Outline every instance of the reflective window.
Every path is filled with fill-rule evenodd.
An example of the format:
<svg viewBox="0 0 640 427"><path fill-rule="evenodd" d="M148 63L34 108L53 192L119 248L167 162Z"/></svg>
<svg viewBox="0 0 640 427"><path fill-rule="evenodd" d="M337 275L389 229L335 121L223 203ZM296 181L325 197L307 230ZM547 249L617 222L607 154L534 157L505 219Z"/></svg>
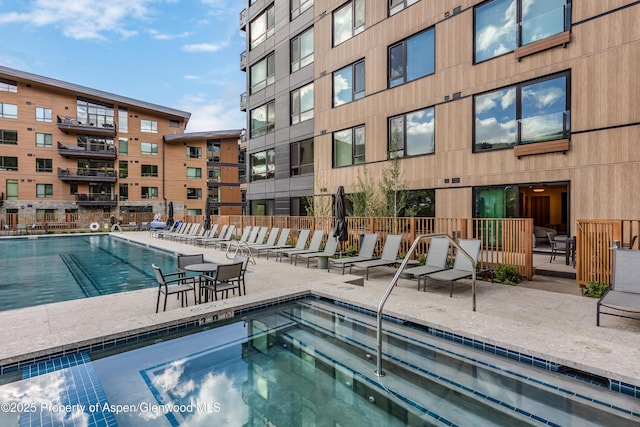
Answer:
<svg viewBox="0 0 640 427"><path fill-rule="evenodd" d="M275 82L275 54L271 52L267 57L252 65L250 70L251 88L251 92L252 94L267 87Z"/></svg>
<svg viewBox="0 0 640 427"><path fill-rule="evenodd" d="M333 135L333 168L337 167L348 166L358 164L363 164L365 161L365 126L356 127L336 132Z"/></svg>
<svg viewBox="0 0 640 427"><path fill-rule="evenodd" d="M141 176L144 177L158 177L158 166L156 165L141 165Z"/></svg>
<svg viewBox="0 0 640 427"><path fill-rule="evenodd" d="M291 20L295 19L295 18L308 9L314 4L313 0L291 0Z"/></svg>
<svg viewBox="0 0 640 427"><path fill-rule="evenodd" d="M3 78L0 78L0 91L17 93L17 81L12 80Z"/></svg>
<svg viewBox="0 0 640 427"><path fill-rule="evenodd" d="M77 102L77 120L79 125L97 127L114 128L114 110L113 105L93 100L86 99L78 97Z"/></svg>
<svg viewBox="0 0 640 427"><path fill-rule="evenodd" d="M257 181L274 178L275 173L275 151L273 148L268 150L252 154L251 153L250 159L251 181Z"/></svg>
<svg viewBox="0 0 640 427"><path fill-rule="evenodd" d="M145 186L141 187L141 198L146 199L157 199L158 197L158 188L156 187L143 187Z"/></svg>
<svg viewBox="0 0 640 427"><path fill-rule="evenodd" d="M389 47L389 57L388 61L389 65L388 73L389 79L389 87L393 87L419 78L431 74L435 73L435 30L431 28Z"/></svg>
<svg viewBox="0 0 640 427"><path fill-rule="evenodd" d="M17 134L18 136L17 131L11 130L4 130L0 129L0 144L6 144L17 145L18 139ZM51 141L51 139L48 140Z"/></svg>
<svg viewBox="0 0 640 427"><path fill-rule="evenodd" d="M201 179L202 177L202 170L201 168L187 167L187 179Z"/></svg>
<svg viewBox="0 0 640 427"><path fill-rule="evenodd" d="M388 0L388 2L389 16L393 15L399 12L409 6L415 3L420 0Z"/></svg>
<svg viewBox="0 0 640 427"><path fill-rule="evenodd" d="M158 131L157 125L157 121L147 120L142 120L140 121L141 125L141 132L153 133L157 133Z"/></svg>
<svg viewBox="0 0 640 427"><path fill-rule="evenodd" d="M311 27L303 33L299 35L291 40L291 72L294 72L314 62L314 29Z"/></svg>
<svg viewBox="0 0 640 427"><path fill-rule="evenodd" d="M122 107L118 107L118 132L123 133L128 133L128 111Z"/></svg>
<svg viewBox="0 0 640 427"><path fill-rule="evenodd" d="M275 22L275 9L274 5L272 5L250 23L250 47L252 49L264 42L266 39L274 34Z"/></svg>
<svg viewBox="0 0 640 427"><path fill-rule="evenodd" d="M36 133L36 147L52 147L52 135L50 134L40 133Z"/></svg>
<svg viewBox="0 0 640 427"><path fill-rule="evenodd" d="M389 119L388 150L390 158L399 157L406 157L434 153L435 149L435 140L434 136L435 124L435 109L432 107L393 117Z"/></svg>
<svg viewBox="0 0 640 427"><path fill-rule="evenodd" d="M333 45L336 46L345 41L351 38L355 35L363 31L365 26L365 0L351 0L333 13Z"/></svg>
<svg viewBox="0 0 640 427"><path fill-rule="evenodd" d="M52 159L50 159L36 158L36 172L53 172Z"/></svg>
<svg viewBox="0 0 640 427"><path fill-rule="evenodd" d="M141 145L141 154L146 155L154 155L154 156L158 155L158 144L156 143L142 142Z"/></svg>
<svg viewBox="0 0 640 427"><path fill-rule="evenodd" d="M272 101L251 111L250 116L251 120L250 122L251 130L250 134L252 138L267 134L268 133L274 131L275 121L275 101Z"/></svg>
<svg viewBox="0 0 640 427"><path fill-rule="evenodd" d="M290 170L291 176L303 175L304 174L313 173L314 169L313 139L310 139L302 141L291 143L290 156L290 163L291 167Z"/></svg>
<svg viewBox="0 0 640 427"><path fill-rule="evenodd" d="M53 196L53 184L36 184L36 197L39 198L52 198Z"/></svg>
<svg viewBox="0 0 640 427"><path fill-rule="evenodd" d="M119 184L119 200L122 201L127 201L128 199L128 184L124 183L120 183L122 184Z"/></svg>
<svg viewBox="0 0 640 427"><path fill-rule="evenodd" d="M119 138L118 143L118 154L121 155L127 155L128 153L128 139L126 138Z"/></svg>
<svg viewBox="0 0 640 427"><path fill-rule="evenodd" d="M6 183L6 200L18 200L18 194L19 196L18 189L18 180L7 180Z"/></svg>
<svg viewBox="0 0 640 427"><path fill-rule="evenodd" d="M202 156L202 148L200 147L196 147L188 146L186 147L187 153L187 158L201 158Z"/></svg>
<svg viewBox="0 0 640 427"><path fill-rule="evenodd" d="M4 103L0 103L0 118L12 118L17 119L17 105Z"/></svg>
<svg viewBox="0 0 640 427"><path fill-rule="evenodd" d="M0 170L18 170L18 157L0 156L0 157Z"/></svg>
<svg viewBox="0 0 640 427"><path fill-rule="evenodd" d="M202 198L202 189L200 188L187 188L187 199L192 200L201 200Z"/></svg>
<svg viewBox="0 0 640 427"><path fill-rule="evenodd" d="M52 110L48 108L39 107L35 107L35 119L36 121L45 122L52 122Z"/></svg>
<svg viewBox="0 0 640 427"><path fill-rule="evenodd" d="M291 125L295 124L314 118L314 84L312 83L291 92Z"/></svg>
<svg viewBox="0 0 640 427"><path fill-rule="evenodd" d="M128 161L124 160L126 161L119 161L119 178L127 178L128 176Z"/></svg>
<svg viewBox="0 0 640 427"><path fill-rule="evenodd" d="M335 107L365 97L365 63L364 59L333 73L333 106Z"/></svg>

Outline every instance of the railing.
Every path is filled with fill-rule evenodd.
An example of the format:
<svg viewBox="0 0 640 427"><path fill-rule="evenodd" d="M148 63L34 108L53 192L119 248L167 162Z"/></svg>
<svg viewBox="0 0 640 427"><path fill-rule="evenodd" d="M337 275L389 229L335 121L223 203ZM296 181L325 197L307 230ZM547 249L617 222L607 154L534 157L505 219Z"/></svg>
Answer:
<svg viewBox="0 0 640 427"><path fill-rule="evenodd" d="M248 11L245 7L240 13L239 18L240 29L242 30L245 28L246 28L248 16Z"/></svg>
<svg viewBox="0 0 640 427"><path fill-rule="evenodd" d="M80 193L76 195L76 202L118 202L118 197L116 194L90 193L88 194Z"/></svg>
<svg viewBox="0 0 640 427"><path fill-rule="evenodd" d="M91 122L85 123L80 121L76 118L68 116L63 117L57 116L57 121L58 127L80 127L113 130L115 131L117 124L115 120L109 122L101 121Z"/></svg>
<svg viewBox="0 0 640 427"><path fill-rule="evenodd" d="M115 169L93 168L82 168L76 169L62 168L58 168L58 176L82 177L86 176L91 177L105 177L114 178L116 177L116 173Z"/></svg>
<svg viewBox="0 0 640 427"><path fill-rule="evenodd" d="M379 303L377 311L377 358L375 375L380 376L384 376L384 372L382 369L382 312L387 301L393 289L396 285L407 264L421 242L423 240L434 237L443 237L448 239L450 243L470 261L472 266L472 310L476 312L476 276L477 264L473 257L458 245L455 240L451 238L448 234L440 233L436 233L417 236L413 242L407 254L398 268L385 293Z"/></svg>
<svg viewBox="0 0 640 427"><path fill-rule="evenodd" d="M245 49L240 55L240 67L241 71L246 69L247 63L247 53Z"/></svg>

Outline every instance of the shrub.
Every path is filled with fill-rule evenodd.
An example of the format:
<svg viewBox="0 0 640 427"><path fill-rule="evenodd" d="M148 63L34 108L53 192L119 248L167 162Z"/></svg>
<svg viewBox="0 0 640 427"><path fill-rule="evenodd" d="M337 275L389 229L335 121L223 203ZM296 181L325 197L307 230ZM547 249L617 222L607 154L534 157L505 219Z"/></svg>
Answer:
<svg viewBox="0 0 640 427"><path fill-rule="evenodd" d="M493 270L493 277L492 281L506 284L511 285L515 285L521 281L521 277L515 265L497 265Z"/></svg>
<svg viewBox="0 0 640 427"><path fill-rule="evenodd" d="M425 265L426 261L426 255L422 254L424 255L420 255L417 259L419 265L421 266Z"/></svg>
<svg viewBox="0 0 640 427"><path fill-rule="evenodd" d="M586 293L585 291L584 296L592 298L601 298L609 289L609 284L602 282L596 282L590 281L588 283Z"/></svg>

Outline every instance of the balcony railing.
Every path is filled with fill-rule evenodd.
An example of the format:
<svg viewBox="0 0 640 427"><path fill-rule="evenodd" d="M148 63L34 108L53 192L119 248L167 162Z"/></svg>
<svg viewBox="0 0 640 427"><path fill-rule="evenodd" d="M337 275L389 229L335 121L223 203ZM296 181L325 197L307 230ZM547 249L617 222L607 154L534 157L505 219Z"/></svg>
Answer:
<svg viewBox="0 0 640 427"><path fill-rule="evenodd" d="M246 111L247 107L247 93L245 92L240 95L240 110L242 111Z"/></svg>
<svg viewBox="0 0 640 427"><path fill-rule="evenodd" d="M96 193L82 193L80 194L76 194L76 203L79 205L107 205L112 206L116 205L118 201L118 197L116 194Z"/></svg>
<svg viewBox="0 0 640 427"><path fill-rule="evenodd" d="M246 28L248 17L248 11L245 7L240 13L239 18L240 29L244 31Z"/></svg>
<svg viewBox="0 0 640 427"><path fill-rule="evenodd" d="M245 71L247 66L247 53L245 49L240 55L240 69L241 71Z"/></svg>
<svg viewBox="0 0 640 427"><path fill-rule="evenodd" d="M106 144L102 142L90 142L86 144L79 144L74 146L70 145L65 145L58 141L58 154L68 157L101 158L115 159L117 156L117 151L115 146L111 144Z"/></svg>
<svg viewBox="0 0 640 427"><path fill-rule="evenodd" d="M65 181L92 181L115 182L117 178L115 169L95 168L80 168L76 169L64 168L58 168L58 178Z"/></svg>
<svg viewBox="0 0 640 427"><path fill-rule="evenodd" d="M117 125L116 121L107 121L83 122L73 117L67 116L63 117L57 116L57 125L59 129L65 132L100 135L107 135L112 136L116 135Z"/></svg>

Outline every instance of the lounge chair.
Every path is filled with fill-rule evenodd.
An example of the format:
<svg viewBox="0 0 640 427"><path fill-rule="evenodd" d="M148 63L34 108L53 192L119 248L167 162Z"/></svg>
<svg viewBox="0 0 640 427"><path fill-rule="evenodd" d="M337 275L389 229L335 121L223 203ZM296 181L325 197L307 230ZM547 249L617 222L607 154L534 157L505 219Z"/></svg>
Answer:
<svg viewBox="0 0 640 427"><path fill-rule="evenodd" d="M228 227L228 225L223 225L217 237L216 238L215 233L210 233L210 237L206 238L202 238L196 239L196 243L199 245L205 245L206 242L210 241L214 241L222 237L226 234Z"/></svg>
<svg viewBox="0 0 640 427"><path fill-rule="evenodd" d="M223 229L220 233L218 238L212 238L201 241L203 246L213 245L215 248L221 242L230 241L235 231L235 225L232 224L226 228L226 230Z"/></svg>
<svg viewBox="0 0 640 427"><path fill-rule="evenodd" d="M186 235L178 236L177 236L173 239L176 241L185 242L185 243L191 239L194 239L198 237L202 237L204 234L206 230L205 228L200 226L200 224L195 224L195 226L192 230L192 232Z"/></svg>
<svg viewBox="0 0 640 427"><path fill-rule="evenodd" d="M426 280L437 282L445 282L449 283L450 291L450 297L452 297L453 282L470 277L473 275L474 266L462 251L458 250L455 257L453 268L423 276L425 277L425 291L426 289ZM480 253L481 241L479 240L473 240L461 239L458 243L461 249L471 256L474 261L476 265Z"/></svg>
<svg viewBox="0 0 640 427"><path fill-rule="evenodd" d="M365 269L365 279L368 280L369 269L377 267L394 265L403 261L401 259L397 259L402 239L402 235L387 235L385 241L382 253L380 258L372 260L356 262L349 265L349 273L351 274L353 267Z"/></svg>
<svg viewBox="0 0 640 427"><path fill-rule="evenodd" d="M218 224L213 224L211 228L208 230L201 236L196 237L188 239L187 242L193 244L198 244L200 239L214 238L217 230L218 228Z"/></svg>
<svg viewBox="0 0 640 427"><path fill-rule="evenodd" d="M615 249L614 253L612 282L611 289L601 297L597 304L597 312L596 325L600 327L600 315L606 315L631 319L640 320L640 250ZM602 311L602 307L608 309L607 311Z"/></svg>
<svg viewBox="0 0 640 427"><path fill-rule="evenodd" d="M181 232L187 225L187 223L176 221L172 227L171 229L158 231L155 233L155 237L162 239L170 235Z"/></svg>
<svg viewBox="0 0 640 427"><path fill-rule="evenodd" d="M334 236L333 231L329 235L326 242L325 247L323 251L303 253L295 253L291 255L294 261L294 265L298 265L297 264L298 257L305 259L307 259L307 268L309 268L310 260L322 257L326 257L327 259L335 255L338 245L338 241Z"/></svg>
<svg viewBox="0 0 640 427"><path fill-rule="evenodd" d="M196 292L196 286L195 277L185 277L183 272L178 271L173 273L163 274L160 268L156 265L152 264L158 284L158 292L157 297L156 314L159 310L160 298L161 294L164 294L164 306L163 311L166 311L167 301L168 295L177 294L181 299L181 306L183 307L188 304L188 298L187 294L192 291L194 295L194 302L195 304Z"/></svg>
<svg viewBox="0 0 640 427"><path fill-rule="evenodd" d="M176 233L165 236L171 240L175 240L179 237L191 234L194 229L196 224L188 223L187 223L185 227L181 230Z"/></svg>
<svg viewBox="0 0 640 427"><path fill-rule="evenodd" d="M295 246L287 245L283 247L277 247L266 250L266 258L269 259L269 253L274 252L277 260L277 252L286 249L303 249L306 247L306 243L309 237L310 233L310 229L304 229L298 231L297 241Z"/></svg>
<svg viewBox="0 0 640 427"><path fill-rule="evenodd" d="M281 230L280 234L276 243L272 245L257 245L251 246L251 250L256 252L259 258L262 251L267 251L273 249L282 248L287 247L287 241L289 237L291 229L289 228L285 228Z"/></svg>
<svg viewBox="0 0 640 427"><path fill-rule="evenodd" d="M278 234L280 230L279 227L273 227L269 233L269 237L268 237L266 242L263 243L258 237L257 242L253 243L249 243L248 246L251 248L263 246L271 246L275 245Z"/></svg>
<svg viewBox="0 0 640 427"><path fill-rule="evenodd" d="M332 265L334 265L342 268L342 274L344 274L345 268L357 262L366 261L376 259L374 256L375 246L377 241L378 235L374 233L372 234L364 234L361 244L360 250L357 256L344 258L332 259L328 259L327 271L330 272Z"/></svg>
<svg viewBox="0 0 640 427"><path fill-rule="evenodd" d="M292 255L295 254L308 253L315 252L319 251L323 241L324 237L324 230L316 230L313 234L310 242L308 247L300 249L295 248L283 249L276 251L276 259L281 261L283 256L288 256L291 264L292 262Z"/></svg>
<svg viewBox="0 0 640 427"><path fill-rule="evenodd" d="M229 246L233 243L235 244L246 243L254 229L255 229L257 234L257 228L255 227L249 226L245 226L243 230L243 232L239 240L223 240L219 241L220 249L224 249L228 246Z"/></svg>
<svg viewBox="0 0 640 427"><path fill-rule="evenodd" d="M418 278L418 290L420 290L420 286L423 276L444 270L446 269L446 262L448 257L450 244L448 239L444 238L431 238L429 245L426 260L424 265L410 268L404 270L403 273L413 276Z"/></svg>

